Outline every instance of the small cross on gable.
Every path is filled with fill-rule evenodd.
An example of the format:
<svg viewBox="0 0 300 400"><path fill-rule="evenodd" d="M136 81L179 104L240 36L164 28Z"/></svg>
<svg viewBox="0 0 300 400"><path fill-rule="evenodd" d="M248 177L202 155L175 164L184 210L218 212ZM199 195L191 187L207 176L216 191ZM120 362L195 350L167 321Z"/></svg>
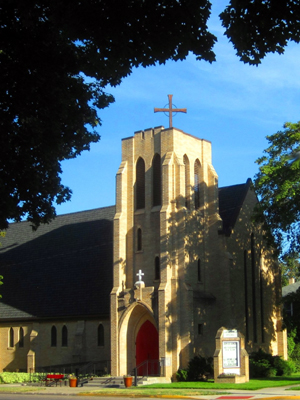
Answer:
<svg viewBox="0 0 300 400"><path fill-rule="evenodd" d="M137 280L140 282L142 282L142 276L144 276L144 273L142 273L142 270L138 270L140 271L135 275L137 275L139 279Z"/></svg>

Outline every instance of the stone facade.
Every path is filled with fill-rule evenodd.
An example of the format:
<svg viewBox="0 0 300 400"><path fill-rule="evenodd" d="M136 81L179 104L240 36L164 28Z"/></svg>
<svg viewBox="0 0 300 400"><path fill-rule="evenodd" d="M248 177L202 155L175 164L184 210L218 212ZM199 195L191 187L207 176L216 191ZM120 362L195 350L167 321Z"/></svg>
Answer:
<svg viewBox="0 0 300 400"><path fill-rule="evenodd" d="M110 369L110 363L105 362L100 365L99 360L110 360L110 341L109 320L90 320L72 321L61 321L37 322L30 323L26 322L0 323L0 346L2 353L0 360L0 371L5 371L12 372L16 371L27 372L41 371L45 367L63 365L64 366L86 362L97 362L97 368L101 368L101 370ZM102 346L98 344L98 337L97 333L99 324L103 326L104 338ZM55 346L51 342L51 330L54 325L57 331L57 341ZM67 343L62 344L62 329L65 325L67 329ZM24 340L22 344L20 342L20 328L22 328L24 333ZM11 329L13 329L14 335L14 342L12 347L10 341Z"/></svg>
<svg viewBox="0 0 300 400"><path fill-rule="evenodd" d="M46 366L69 365L73 363L106 362L114 376L133 372L133 367L148 368L146 372L170 378L196 354L213 356L215 348L215 336L220 328L237 329L245 338L245 347L248 352L262 348L266 351L286 357L286 334L281 328L281 310L278 306L281 294L279 269L271 249L266 248L260 227L252 225L251 215L257 200L249 179L245 184L218 188L218 176L212 164L211 143L173 128L158 127L136 133L122 141L122 159L116 178L116 206L59 216L50 224L33 231L27 222L11 225L0 250L0 273L4 275L5 283L1 289L3 296L0 306L0 371L33 370ZM99 345L97 333L100 323L104 330L103 345ZM57 344L53 346L51 333L54 325L57 333ZM68 345L62 343L63 329L68 335ZM21 268L26 268L26 274L20 274Z"/></svg>
<svg viewBox="0 0 300 400"><path fill-rule="evenodd" d="M228 218L235 225L225 227L219 211L218 177L212 165L211 142L194 137L174 128L165 129L159 127L136 133L122 142L122 160L117 176L117 200L114 224L114 285L111 295L111 355L113 375L121 375L131 371L135 365L137 356L134 344L140 328L146 319L155 324L159 337L158 350L162 375L171 377L197 353L212 357L214 352L215 336L221 326L241 331L247 338L247 351L256 350L260 347L275 354L284 354L278 346L278 334L277 323L282 320L277 300L280 293L280 281L279 270L271 251L265 248L261 231L251 223L251 214L257 200L248 180L240 203L224 211L227 218L231 208L239 213ZM141 184L137 165L142 158L144 167L144 205L138 206ZM145 289L138 291L134 288L140 268L144 274ZM154 185L162 185L161 204L154 204L153 192L157 190ZM154 157L161 159L161 179L155 175ZM160 270L157 276L156 261L158 257Z"/></svg>

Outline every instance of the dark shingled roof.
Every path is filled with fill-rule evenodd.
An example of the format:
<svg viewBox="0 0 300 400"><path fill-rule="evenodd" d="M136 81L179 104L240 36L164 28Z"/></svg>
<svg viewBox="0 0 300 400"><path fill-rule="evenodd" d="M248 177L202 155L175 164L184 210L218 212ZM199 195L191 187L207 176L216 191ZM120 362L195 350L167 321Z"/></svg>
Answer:
<svg viewBox="0 0 300 400"><path fill-rule="evenodd" d="M282 296L284 297L291 294L295 293L300 287L300 281L290 284L286 286L282 287Z"/></svg>
<svg viewBox="0 0 300 400"><path fill-rule="evenodd" d="M219 188L219 212L221 217L223 221L223 230L219 233L223 233L230 237L231 231L234 227L242 206L251 184L251 179L248 179L245 184L241 184Z"/></svg>
<svg viewBox="0 0 300 400"><path fill-rule="evenodd" d="M0 257L0 274L4 276L4 283L0 288L0 292L3 296L0 302L0 321L9 320L78 317L84 318L93 317L109 317L110 294L113 282L113 220L115 213L115 206L114 206L58 216L49 225L41 225L35 233L28 222L15 223L10 225L5 238L1 238ZM235 224L251 182L249 178L245 184L224 187L219 189L219 207L220 215L223 221L223 233L230 235L231 231Z"/></svg>
<svg viewBox="0 0 300 400"><path fill-rule="evenodd" d="M3 284L0 288L2 296L0 303L0 320L13 319L80 317L102 317L109 316L109 303L113 280L113 220L115 213L115 206L86 211L58 216L50 224L41 226L34 232L28 222L15 223L10 225L5 238L1 238L0 257L0 274L4 276Z"/></svg>

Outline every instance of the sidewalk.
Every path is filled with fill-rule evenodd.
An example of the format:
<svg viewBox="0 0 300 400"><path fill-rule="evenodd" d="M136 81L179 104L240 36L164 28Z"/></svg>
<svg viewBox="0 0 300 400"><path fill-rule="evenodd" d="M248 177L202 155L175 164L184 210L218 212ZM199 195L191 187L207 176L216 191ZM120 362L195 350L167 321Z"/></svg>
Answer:
<svg viewBox="0 0 300 400"><path fill-rule="evenodd" d="M236 390L227 390L231 394L223 395L222 394L216 395L211 395L187 396L190 398L199 399L214 400L216 399L223 400L256 399L266 399L270 400L281 399L294 399L292 400L300 399L300 390L285 390L288 388L293 386L287 386L285 387L267 388L256 391ZM83 387L75 387L75 388L67 386L42 387L32 386L32 390L24 392L24 395L33 394L61 395L76 396L85 393L89 396L108 397L119 397L115 393L111 396L107 394L95 393L102 388L88 384ZM130 389L128 391L128 396L120 391L120 397L135 397ZM16 387L16 393L22 393L17 389L23 386L19 384L8 384L7 387ZM179 396L159 395L158 398L180 398ZM139 393L137 398L143 398ZM0 393L5 393L2 389ZM13 393L10 389L9 393ZM156 397L155 395L150 397Z"/></svg>

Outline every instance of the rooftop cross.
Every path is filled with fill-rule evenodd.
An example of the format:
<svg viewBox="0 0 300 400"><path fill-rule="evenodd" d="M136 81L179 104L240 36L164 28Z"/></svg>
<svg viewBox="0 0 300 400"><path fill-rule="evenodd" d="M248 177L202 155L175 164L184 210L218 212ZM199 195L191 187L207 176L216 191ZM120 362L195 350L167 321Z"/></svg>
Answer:
<svg viewBox="0 0 300 400"><path fill-rule="evenodd" d="M168 96L169 102L169 108L154 108L154 113L159 112L168 112L169 114L169 128L173 127L172 126L172 118L173 112L181 112L186 113L187 111L187 109L185 108L180 109L174 108L172 106L172 99L173 95L169 94Z"/></svg>
<svg viewBox="0 0 300 400"><path fill-rule="evenodd" d="M138 270L140 271L136 274L138 276L139 280L139 282L142 282L142 275L143 277L144 273L142 273L142 270Z"/></svg>

